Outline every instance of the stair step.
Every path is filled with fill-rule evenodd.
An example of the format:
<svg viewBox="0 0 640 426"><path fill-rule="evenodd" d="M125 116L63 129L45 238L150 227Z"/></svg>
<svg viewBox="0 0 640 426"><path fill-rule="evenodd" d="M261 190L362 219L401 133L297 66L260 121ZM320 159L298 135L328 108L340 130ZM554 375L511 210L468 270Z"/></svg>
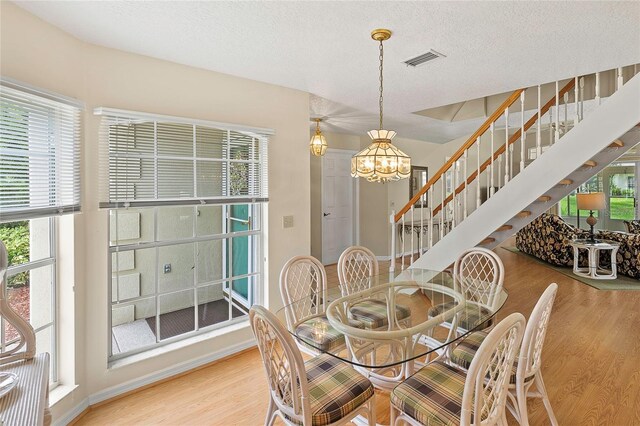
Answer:
<svg viewBox="0 0 640 426"><path fill-rule="evenodd" d="M540 196L537 201L540 202L547 202L551 200L552 198L553 197L546 195L542 195L544 196Z"/></svg>
<svg viewBox="0 0 640 426"><path fill-rule="evenodd" d="M514 227L511 225L506 224L501 226L494 232L500 232L508 230L510 230Z"/></svg>
<svg viewBox="0 0 640 426"><path fill-rule="evenodd" d="M569 185L573 184L574 181L570 179L563 179L557 184L560 185Z"/></svg>
<svg viewBox="0 0 640 426"><path fill-rule="evenodd" d="M531 212L529 211L521 211L514 216L517 218L523 218L527 217L531 215Z"/></svg>
<svg viewBox="0 0 640 426"><path fill-rule="evenodd" d="M587 160L583 165L583 167L593 167L597 166L597 162L596 162L592 160Z"/></svg>
<svg viewBox="0 0 640 426"><path fill-rule="evenodd" d="M480 245L484 245L489 244L495 242L495 238L489 237L488 237L484 239L478 244Z"/></svg>
<svg viewBox="0 0 640 426"><path fill-rule="evenodd" d="M608 146L611 148L619 148L624 146L624 144L621 140L617 140L615 141Z"/></svg>

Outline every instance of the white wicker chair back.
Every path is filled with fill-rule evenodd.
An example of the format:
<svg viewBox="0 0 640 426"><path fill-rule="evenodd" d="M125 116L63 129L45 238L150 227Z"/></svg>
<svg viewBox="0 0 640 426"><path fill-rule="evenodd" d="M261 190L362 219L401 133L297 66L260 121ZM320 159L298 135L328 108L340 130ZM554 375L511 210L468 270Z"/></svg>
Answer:
<svg viewBox="0 0 640 426"><path fill-rule="evenodd" d="M297 324L312 316L324 313L326 307L324 303L326 299L327 279L324 267L317 259L311 256L295 256L288 261L281 270L280 279L280 290L282 299L285 306L285 313L288 327L292 331Z"/></svg>
<svg viewBox="0 0 640 426"><path fill-rule="evenodd" d="M504 420L507 394L507 388L512 369L523 335L525 324L525 317L519 313L514 313L507 317L493 328L482 343L469 367L465 384L462 404L461 425L492 425L499 424Z"/></svg>
<svg viewBox="0 0 640 426"><path fill-rule="evenodd" d="M379 265L376 256L368 248L360 246L353 246L346 249L339 258L337 266L339 282L342 295L346 296L358 291L368 289L371 285L370 277L378 276L379 272Z"/></svg>
<svg viewBox="0 0 640 426"><path fill-rule="evenodd" d="M493 251L483 248L476 247L465 251L459 256L454 265L454 284L457 290L461 291L469 301L475 302L486 307L494 312L499 301L499 295L503 286L504 276L504 266L501 260Z"/></svg>

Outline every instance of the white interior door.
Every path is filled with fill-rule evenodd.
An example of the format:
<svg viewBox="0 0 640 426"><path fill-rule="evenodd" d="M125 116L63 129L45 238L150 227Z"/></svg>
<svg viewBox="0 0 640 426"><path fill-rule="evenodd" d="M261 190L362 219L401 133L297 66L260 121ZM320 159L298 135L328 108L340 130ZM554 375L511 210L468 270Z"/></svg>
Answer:
<svg viewBox="0 0 640 426"><path fill-rule="evenodd" d="M355 152L329 149L322 159L322 259L323 264L329 264L336 263L341 253L356 241L355 228L357 204L355 179L350 176L350 167L351 157Z"/></svg>

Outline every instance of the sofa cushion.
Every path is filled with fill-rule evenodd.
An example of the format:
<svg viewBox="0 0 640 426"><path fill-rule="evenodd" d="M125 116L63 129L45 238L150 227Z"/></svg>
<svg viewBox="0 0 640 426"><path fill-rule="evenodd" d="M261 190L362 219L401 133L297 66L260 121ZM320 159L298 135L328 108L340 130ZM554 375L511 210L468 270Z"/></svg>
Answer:
<svg viewBox="0 0 640 426"><path fill-rule="evenodd" d="M640 220L634 220L630 221L624 221L624 223L627 228L627 232L633 234L640 234Z"/></svg>
<svg viewBox="0 0 640 426"><path fill-rule="evenodd" d="M621 244L616 255L617 273L626 275L635 278L640 279L640 234L631 234L623 232L609 231L600 231L596 234L598 239L604 239L616 242ZM610 268L610 251L603 251L600 255L600 265L606 268Z"/></svg>

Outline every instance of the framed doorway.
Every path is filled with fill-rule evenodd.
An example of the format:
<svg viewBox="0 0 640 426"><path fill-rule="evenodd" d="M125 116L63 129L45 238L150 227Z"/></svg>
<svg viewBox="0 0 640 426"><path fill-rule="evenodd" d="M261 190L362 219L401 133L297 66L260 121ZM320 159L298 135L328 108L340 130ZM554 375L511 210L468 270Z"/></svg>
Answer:
<svg viewBox="0 0 640 426"><path fill-rule="evenodd" d="M322 208L322 263L326 265L336 263L341 253L348 247L358 243L359 239L358 225L359 209L359 190L358 179L351 178L351 157L357 152L337 149L328 149L322 160L321 204Z"/></svg>

